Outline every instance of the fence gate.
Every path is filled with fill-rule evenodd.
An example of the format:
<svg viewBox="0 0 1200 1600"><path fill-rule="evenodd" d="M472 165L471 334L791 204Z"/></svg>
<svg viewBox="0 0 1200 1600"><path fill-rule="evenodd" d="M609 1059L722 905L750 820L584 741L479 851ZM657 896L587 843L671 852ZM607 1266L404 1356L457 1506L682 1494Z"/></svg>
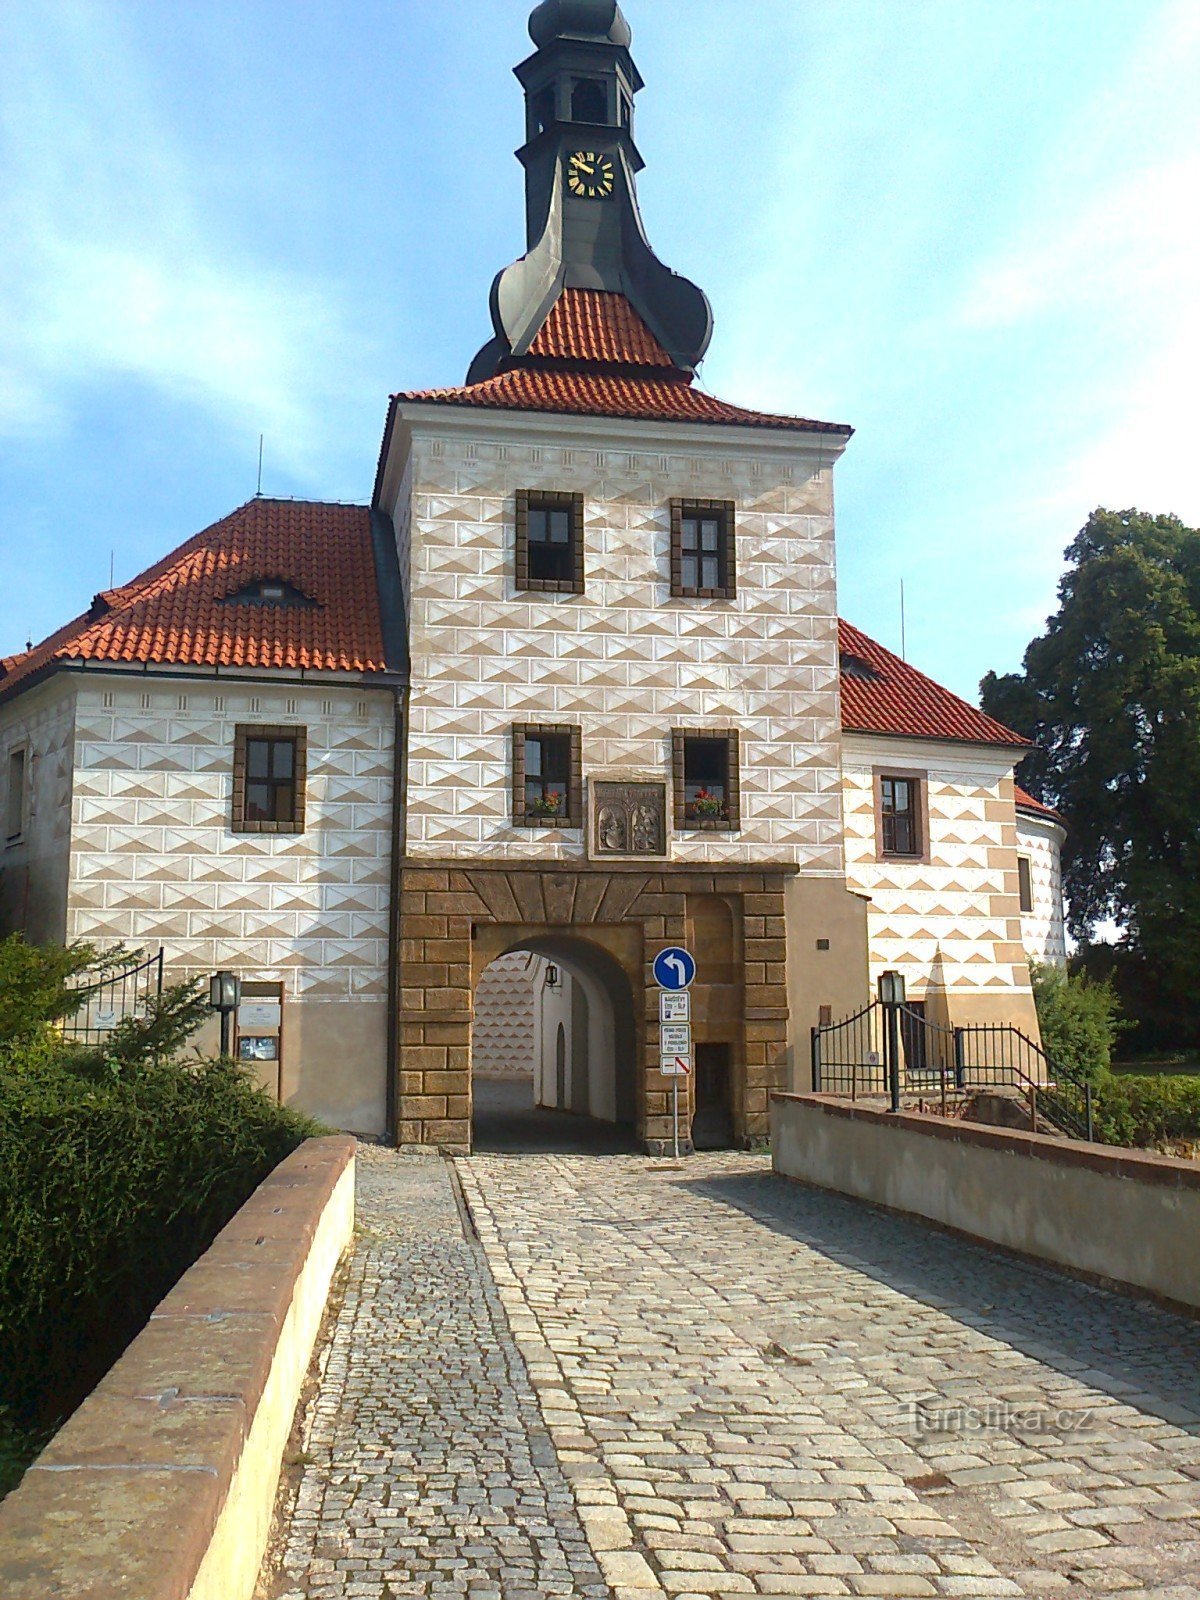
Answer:
<svg viewBox="0 0 1200 1600"><path fill-rule="evenodd" d="M930 1020L919 1002L887 1003L877 1000L846 1019L811 1029L813 1092L851 1098L889 1096L896 1107L901 1094L940 1094L942 1099L980 1089L1018 1090L1031 1104L1035 1124L1040 1113L1058 1131L1089 1140L1093 1137L1092 1088L1058 1071L1039 1045L1014 1026L1005 1024L947 1025Z"/></svg>
<svg viewBox="0 0 1200 1600"><path fill-rule="evenodd" d="M161 947L158 953L137 965L116 971L99 983L76 990L82 1002L76 1011L61 1022L60 1029L65 1038L81 1044L100 1044L126 1018L145 1013L151 1001L161 996L164 982L164 953Z"/></svg>

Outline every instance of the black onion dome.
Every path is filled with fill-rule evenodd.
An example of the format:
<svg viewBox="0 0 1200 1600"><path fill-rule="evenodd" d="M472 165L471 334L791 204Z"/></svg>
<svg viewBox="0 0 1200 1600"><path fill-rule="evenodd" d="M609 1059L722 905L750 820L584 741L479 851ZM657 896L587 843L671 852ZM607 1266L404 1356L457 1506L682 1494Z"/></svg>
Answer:
<svg viewBox="0 0 1200 1600"><path fill-rule="evenodd" d="M544 0L530 16L529 33L540 50L561 37L594 39L628 49L632 40L631 30L616 0Z"/></svg>

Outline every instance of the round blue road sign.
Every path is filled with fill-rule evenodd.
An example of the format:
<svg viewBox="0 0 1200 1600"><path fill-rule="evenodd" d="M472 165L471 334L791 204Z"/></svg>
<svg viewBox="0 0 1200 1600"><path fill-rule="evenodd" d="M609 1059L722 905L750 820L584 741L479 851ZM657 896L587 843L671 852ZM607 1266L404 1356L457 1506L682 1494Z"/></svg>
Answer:
<svg viewBox="0 0 1200 1600"><path fill-rule="evenodd" d="M659 986L665 990L676 991L687 989L695 979L697 970L695 960L687 950L681 947L667 947L656 956L653 967L654 976Z"/></svg>

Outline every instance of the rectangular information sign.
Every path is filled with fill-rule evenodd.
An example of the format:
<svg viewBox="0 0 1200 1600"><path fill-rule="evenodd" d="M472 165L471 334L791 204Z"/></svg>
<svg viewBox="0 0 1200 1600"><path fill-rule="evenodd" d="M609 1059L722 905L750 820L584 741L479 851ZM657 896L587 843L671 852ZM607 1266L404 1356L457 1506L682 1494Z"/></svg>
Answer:
<svg viewBox="0 0 1200 1600"><path fill-rule="evenodd" d="M692 1058L687 1055L663 1055L660 1061L660 1070L662 1076L670 1078L686 1078L692 1074Z"/></svg>
<svg viewBox="0 0 1200 1600"><path fill-rule="evenodd" d="M663 991L660 995L660 1023L683 1023L690 1022L690 992L686 991L675 993Z"/></svg>
<svg viewBox="0 0 1200 1600"><path fill-rule="evenodd" d="M660 1052L663 1056L672 1055L687 1055L691 1053L692 1039L690 1023L665 1023L661 1024Z"/></svg>

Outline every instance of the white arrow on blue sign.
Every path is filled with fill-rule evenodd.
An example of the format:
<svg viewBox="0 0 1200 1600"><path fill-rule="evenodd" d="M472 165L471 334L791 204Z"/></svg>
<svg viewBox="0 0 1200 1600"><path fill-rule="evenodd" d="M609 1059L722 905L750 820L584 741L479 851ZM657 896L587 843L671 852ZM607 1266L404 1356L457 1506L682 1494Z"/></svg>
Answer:
<svg viewBox="0 0 1200 1600"><path fill-rule="evenodd" d="M695 960L687 950L681 947L669 947L659 952L654 961L653 968L654 977L660 988L671 991L686 990L695 979L697 969Z"/></svg>

